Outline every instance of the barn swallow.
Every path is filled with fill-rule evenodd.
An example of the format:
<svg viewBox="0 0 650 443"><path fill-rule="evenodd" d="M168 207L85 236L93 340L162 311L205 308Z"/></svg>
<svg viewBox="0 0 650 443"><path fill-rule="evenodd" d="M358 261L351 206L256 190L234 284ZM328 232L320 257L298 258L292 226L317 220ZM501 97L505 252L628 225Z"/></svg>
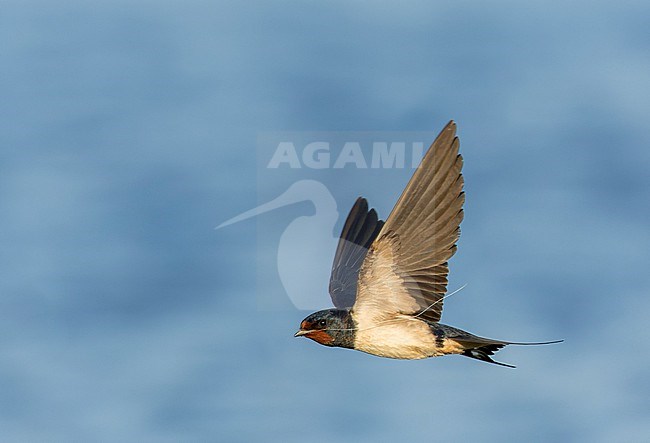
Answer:
<svg viewBox="0 0 650 443"><path fill-rule="evenodd" d="M558 343L563 340L532 343L511 342L480 337L460 329L439 323L448 282L448 261L455 253L463 218L464 180L461 172L463 159L459 152L459 140L456 134L456 124L451 120L441 132L426 153L386 221L379 220L376 210L368 208L367 200L360 197L354 204L344 224L335 255L329 286L329 292L335 308L316 312L304 318L295 337L304 336L326 346L349 348L378 356L399 359L419 359L456 354L507 367L514 366L494 361L490 356L507 345L536 345Z"/></svg>

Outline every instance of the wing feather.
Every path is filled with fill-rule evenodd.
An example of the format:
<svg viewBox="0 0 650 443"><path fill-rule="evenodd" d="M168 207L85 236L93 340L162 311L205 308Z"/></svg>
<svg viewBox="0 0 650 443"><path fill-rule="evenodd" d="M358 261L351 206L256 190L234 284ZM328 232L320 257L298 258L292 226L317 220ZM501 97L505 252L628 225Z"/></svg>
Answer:
<svg viewBox="0 0 650 443"><path fill-rule="evenodd" d="M456 251L456 243L460 235L459 226L463 219L463 206L465 198L463 191L464 180L461 173L463 160L459 153L459 141L456 135L456 125L452 120L441 132L431 146L400 197L383 227L372 244L360 270L356 301L352 309L357 318L364 317L372 323L378 319L398 315L417 315L431 321L439 321L442 311L442 301L447 289L448 261Z"/></svg>
<svg viewBox="0 0 650 443"><path fill-rule="evenodd" d="M368 249L379 233L383 226L383 221L378 219L375 209L369 209L366 199L359 197L351 209L342 229L332 268L329 287L329 292L335 308L348 309L352 307L355 301L359 271L367 254Z"/></svg>

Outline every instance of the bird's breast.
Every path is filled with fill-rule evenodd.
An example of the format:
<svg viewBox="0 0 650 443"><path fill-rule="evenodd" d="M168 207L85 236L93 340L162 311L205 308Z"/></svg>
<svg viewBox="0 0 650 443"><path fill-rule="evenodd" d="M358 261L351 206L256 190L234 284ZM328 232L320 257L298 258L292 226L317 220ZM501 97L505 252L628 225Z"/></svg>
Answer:
<svg viewBox="0 0 650 443"><path fill-rule="evenodd" d="M354 344L355 349L378 356L399 359L419 359L447 354L436 341L436 337L432 332L428 324L421 320L408 316L398 315L394 317L377 320L371 320L355 317L357 327Z"/></svg>

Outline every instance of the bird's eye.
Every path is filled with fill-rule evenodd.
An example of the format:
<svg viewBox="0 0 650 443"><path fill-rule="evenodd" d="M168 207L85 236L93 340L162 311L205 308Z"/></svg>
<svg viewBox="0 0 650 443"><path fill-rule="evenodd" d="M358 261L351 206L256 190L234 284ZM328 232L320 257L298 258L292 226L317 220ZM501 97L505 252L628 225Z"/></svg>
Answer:
<svg viewBox="0 0 650 443"><path fill-rule="evenodd" d="M326 325L326 320L321 320L319 321L318 322L318 326L321 327L325 327Z"/></svg>

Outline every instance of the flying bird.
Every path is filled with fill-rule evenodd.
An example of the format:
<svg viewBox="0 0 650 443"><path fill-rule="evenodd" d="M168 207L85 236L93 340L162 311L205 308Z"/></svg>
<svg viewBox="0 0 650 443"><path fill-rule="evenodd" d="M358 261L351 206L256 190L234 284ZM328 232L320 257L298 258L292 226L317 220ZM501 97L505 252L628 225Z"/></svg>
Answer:
<svg viewBox="0 0 650 443"><path fill-rule="evenodd" d="M379 219L375 209L369 209L367 201L361 197L356 200L344 224L335 255L330 278L329 292L335 308L315 312L304 319L295 335L306 337L326 346L349 348L378 356L399 359L419 359L456 354L507 367L515 366L495 361L490 356L507 345L536 345L558 343L563 340L532 343L511 342L480 337L460 329L439 323L448 282L448 260L455 254L463 213L464 200L462 168L463 159L459 152L459 140L456 134L456 124L451 120L432 144L385 222Z"/></svg>

